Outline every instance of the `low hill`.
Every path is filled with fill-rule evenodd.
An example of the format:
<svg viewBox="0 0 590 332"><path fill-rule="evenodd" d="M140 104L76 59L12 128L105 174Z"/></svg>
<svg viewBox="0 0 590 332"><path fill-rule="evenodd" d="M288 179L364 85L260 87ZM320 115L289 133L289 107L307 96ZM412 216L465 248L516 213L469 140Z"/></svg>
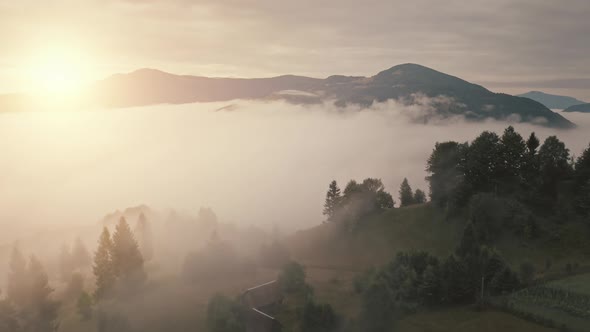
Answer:
<svg viewBox="0 0 590 332"><path fill-rule="evenodd" d="M458 216L450 219L445 218L445 212L428 203L426 204L393 209L363 220L357 230L347 231L333 223L325 223L317 227L295 233L287 239L287 243L294 257L307 266L359 271L369 267L382 265L390 261L399 251L424 250L440 257L446 257L454 251L462 236L467 222L467 216ZM508 231L494 244L506 261L517 269L522 262L532 262L541 275L561 273L566 264L576 262L583 266L590 264L590 245L583 239L590 235L589 229L583 224L575 222L557 226L549 221L538 226L545 230L537 239L524 240ZM551 271L546 269L547 260L552 263Z"/></svg>
<svg viewBox="0 0 590 332"><path fill-rule="evenodd" d="M348 269L361 271L369 267L384 264L394 257L399 251L416 250L424 250L432 252L442 257L452 253L461 236L466 223L460 219L454 220L445 220L443 212L428 204L390 210L363 220L361 226L353 231L344 230L334 223L325 223L314 228L298 232L287 239L288 246L295 257L306 265Z"/></svg>
<svg viewBox="0 0 590 332"><path fill-rule="evenodd" d="M575 112L586 113L590 113L590 103L586 103L586 104L577 105L569 107L568 108L563 111L565 112Z"/></svg>
<svg viewBox="0 0 590 332"><path fill-rule="evenodd" d="M548 94L540 91L531 91L523 94L517 95L519 97L523 97L531 99L536 101L544 105L550 109L565 109L572 106L587 103L572 97L566 96Z"/></svg>

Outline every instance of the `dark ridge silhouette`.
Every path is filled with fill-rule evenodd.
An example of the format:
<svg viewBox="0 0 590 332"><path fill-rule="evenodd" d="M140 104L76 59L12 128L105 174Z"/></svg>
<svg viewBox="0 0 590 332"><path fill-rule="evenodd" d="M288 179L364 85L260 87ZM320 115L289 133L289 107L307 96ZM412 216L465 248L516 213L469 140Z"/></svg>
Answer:
<svg viewBox="0 0 590 332"><path fill-rule="evenodd" d="M568 108L563 111L565 112L575 112L586 113L590 113L590 103L586 103L584 104L576 105L569 107Z"/></svg>
<svg viewBox="0 0 590 332"><path fill-rule="evenodd" d="M314 104L333 101L336 106L355 105L367 107L377 102L396 100L407 105L419 104L432 110L423 120L427 121L432 117L464 116L467 120L476 121L487 119L506 120L532 123L554 128L574 128L574 124L537 101L505 94L492 92L483 87L444 73L416 64L402 64L380 72L372 77L362 77L335 75L322 79L291 75L286 75L268 78L214 78L184 75L176 75L153 69L142 69L126 74L115 74L90 86L87 95L92 106L100 106L110 108L130 107L163 104L179 104L199 102L215 102L239 99L254 100L284 100L291 103L302 104ZM20 96L10 96L0 97L0 110L16 110L23 109Z"/></svg>
<svg viewBox="0 0 590 332"><path fill-rule="evenodd" d="M164 103L179 104L183 103L225 101L236 99L279 99L294 103L318 103L333 99L338 107L350 104L369 106L375 102L382 102L393 99L399 100L407 104L417 103L421 96L432 98L443 96L447 98L433 104L438 116L464 115L468 120L478 120L489 118L500 120L508 119L536 123L551 127L566 128L575 127L572 123L541 104L532 100L492 92L483 87L417 64L402 64L383 71L372 77L360 77L336 75L321 79L290 75L267 78L244 79L240 78L212 78L195 76L175 75L152 69L141 69L128 74L117 74L97 83L93 89L99 102L108 107L129 107Z"/></svg>
<svg viewBox="0 0 590 332"><path fill-rule="evenodd" d="M551 109L566 109L569 107L586 103L586 102L577 99L572 97L566 96L548 94L540 91L532 91L522 94L516 96L520 97L525 97L539 102L547 107Z"/></svg>

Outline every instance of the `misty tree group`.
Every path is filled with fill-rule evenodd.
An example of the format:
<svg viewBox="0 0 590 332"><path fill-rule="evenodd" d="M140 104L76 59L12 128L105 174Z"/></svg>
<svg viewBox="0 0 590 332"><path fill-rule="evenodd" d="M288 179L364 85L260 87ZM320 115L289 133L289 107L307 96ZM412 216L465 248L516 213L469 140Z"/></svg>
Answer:
<svg viewBox="0 0 590 332"><path fill-rule="evenodd" d="M53 300L50 296L53 290L49 285L49 279L46 270L36 256L32 255L27 263L19 248L15 245L10 258L8 279L6 293L6 300L0 301L0 327L5 328L3 331L32 331L36 332L53 331L57 326L56 320L58 315L59 303Z"/></svg>
<svg viewBox="0 0 590 332"><path fill-rule="evenodd" d="M86 247L80 238L77 238L71 250L68 246L64 244L61 249L58 262L59 266L60 276L64 281L68 281L71 276L73 272L85 269L91 264L91 257Z"/></svg>
<svg viewBox="0 0 590 332"><path fill-rule="evenodd" d="M399 194L400 196L400 207L404 207L417 204L421 204L426 203L427 199L425 193L421 189L417 189L414 193L406 177L400 186Z"/></svg>
<svg viewBox="0 0 590 332"><path fill-rule="evenodd" d="M395 207L395 202L391 194L386 191L381 179L367 178L361 184L352 179L347 184L343 193L335 180L330 183L326 196L323 213L327 218L328 221L356 221L371 214ZM401 207L417 204L421 204L426 202L426 195L422 190L418 189L414 192L412 190L407 179L405 177L399 190Z"/></svg>
<svg viewBox="0 0 590 332"><path fill-rule="evenodd" d="M454 254L443 260L426 252L401 252L388 264L378 269L369 270L355 280L355 288L362 296L362 310L359 319L359 330L370 332L390 331L394 321L406 314L415 312L419 309L444 305L468 304L484 300L484 297L512 292L520 288L523 282L495 250L488 247L479 246L473 242L460 244Z"/></svg>
<svg viewBox="0 0 590 332"><path fill-rule="evenodd" d="M96 281L96 286L94 295L97 300L113 295L115 289L120 292L141 286L146 279L146 274L144 268L144 257L135 236L125 218L121 217L112 236L109 231L105 226L98 241L98 247L95 253L93 270ZM143 213L139 216L137 229L139 236L143 239L143 250L150 259L153 253L151 245L151 236L149 232L149 226Z"/></svg>
<svg viewBox="0 0 590 332"><path fill-rule="evenodd" d="M326 201L324 207L324 213L329 221L346 220L354 220L378 211L386 209L393 208L395 203L391 195L384 190L384 185L380 179L368 178L361 183L357 183L354 179L348 182L342 195L336 181L332 181L326 196Z"/></svg>
<svg viewBox="0 0 590 332"><path fill-rule="evenodd" d="M437 143L427 163L428 180L430 184L430 194L433 204L446 210L449 216L467 209L470 217L470 221L478 239L484 243L489 244L502 233L512 229L516 234L531 238L537 237L543 230L539 225L544 221L562 223L568 220L585 219L590 211L590 147L583 151L580 157L574 158L567 147L555 136L548 136L542 145L534 132L526 140L511 127L507 127L501 137L492 132L484 131L472 143L443 142Z"/></svg>
<svg viewBox="0 0 590 332"><path fill-rule="evenodd" d="M586 205L590 182L590 153L587 148L578 159L572 157L568 148L555 136L548 136L542 145L534 132L526 140L512 127L507 127L502 136L485 130L471 143L444 142L437 143L427 163L428 178L432 201L439 206L451 209L465 205L474 194L487 192L502 196L512 195L520 201L548 211L571 199L571 207L582 213L587 213Z"/></svg>
<svg viewBox="0 0 590 332"><path fill-rule="evenodd" d="M140 214L135 232L140 239L139 244L125 219L121 218L112 237L106 227L100 236L98 248L95 253L92 269L96 278L96 288L92 297L85 290L84 275L91 266L92 260L89 253L81 239L77 238L71 248L64 244L59 254L57 267L59 278L67 284L60 296L61 301L74 301L79 315L83 321L92 318L94 304L106 297L126 293L142 285L146 278L144 267L144 257L152 258L153 252L150 226L144 215ZM33 254L27 262L19 247L15 244L10 258L5 299L0 300L0 331L23 332L45 332L54 331L59 327L58 312L61 303L52 298L53 289L49 283L49 276L40 260ZM99 319L99 325L105 320Z"/></svg>

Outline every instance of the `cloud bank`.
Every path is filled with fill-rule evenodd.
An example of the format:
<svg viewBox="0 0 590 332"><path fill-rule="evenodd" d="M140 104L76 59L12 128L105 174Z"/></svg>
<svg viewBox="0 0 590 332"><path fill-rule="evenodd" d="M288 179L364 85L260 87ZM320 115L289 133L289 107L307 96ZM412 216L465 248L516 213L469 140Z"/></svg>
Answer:
<svg viewBox="0 0 590 332"><path fill-rule="evenodd" d="M394 102L378 104L369 109L342 109L327 105L296 106L280 102L259 102L238 101L231 103L217 103L159 106L105 111L7 113L0 115L0 150L4 156L0 168L0 223L10 226L14 233L24 232L33 225L48 228L58 225L92 225L106 213L117 209L144 203L159 209L172 208L196 214L200 206L211 206L223 221L244 225L278 226L285 231L304 228L320 223L324 195L330 181L336 179L343 188L348 179L381 178L387 189L396 197L400 182L407 177L413 187L427 190L425 163L436 141L471 141L483 130L501 131L509 124L502 122L469 123L460 118L424 123L415 122L431 111L427 104L407 107ZM533 130L542 138L556 133L577 156L590 142L587 134L590 127L590 116L583 114L565 114L580 127L574 130L562 131L525 124L515 124L516 129L525 137Z"/></svg>

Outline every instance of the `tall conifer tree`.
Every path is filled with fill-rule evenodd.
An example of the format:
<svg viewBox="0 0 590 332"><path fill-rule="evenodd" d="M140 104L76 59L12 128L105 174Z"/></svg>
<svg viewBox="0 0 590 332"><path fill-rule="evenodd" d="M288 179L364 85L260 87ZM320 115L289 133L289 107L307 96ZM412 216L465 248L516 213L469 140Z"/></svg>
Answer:
<svg viewBox="0 0 590 332"><path fill-rule="evenodd" d="M408 182L407 178L404 178L399 190L400 200L401 207L402 207L414 204L414 195L411 187Z"/></svg>
<svg viewBox="0 0 590 332"><path fill-rule="evenodd" d="M134 236L127 222L124 217L121 217L113 235L112 258L115 276L120 279L132 279L136 282L141 281L145 278L145 273L143 269L144 261Z"/></svg>
<svg viewBox="0 0 590 332"><path fill-rule="evenodd" d="M113 268L113 263L111 255L113 245L111 239L110 233L105 226L99 239L98 248L95 254L93 270L96 280L96 287L94 295L96 299L104 298L113 287L115 282L115 274Z"/></svg>
<svg viewBox="0 0 590 332"><path fill-rule="evenodd" d="M330 221L333 219L336 212L342 199L341 195L341 191L337 184L335 180L330 183L329 188L326 194L326 198L324 206L323 214L326 215L328 220Z"/></svg>

